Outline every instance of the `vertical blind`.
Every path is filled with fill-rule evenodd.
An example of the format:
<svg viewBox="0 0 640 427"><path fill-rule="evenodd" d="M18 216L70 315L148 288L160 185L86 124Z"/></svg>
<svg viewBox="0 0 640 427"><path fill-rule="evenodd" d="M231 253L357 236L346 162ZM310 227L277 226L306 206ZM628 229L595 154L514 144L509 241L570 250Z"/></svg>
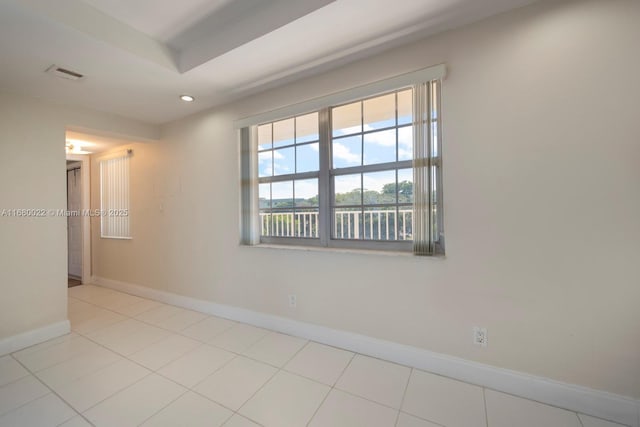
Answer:
<svg viewBox="0 0 640 427"><path fill-rule="evenodd" d="M130 199L130 187L129 183L130 175L130 149L124 154L106 159L100 160L101 213L100 211L101 223L101 237L106 238L127 239L131 238L129 217Z"/></svg>

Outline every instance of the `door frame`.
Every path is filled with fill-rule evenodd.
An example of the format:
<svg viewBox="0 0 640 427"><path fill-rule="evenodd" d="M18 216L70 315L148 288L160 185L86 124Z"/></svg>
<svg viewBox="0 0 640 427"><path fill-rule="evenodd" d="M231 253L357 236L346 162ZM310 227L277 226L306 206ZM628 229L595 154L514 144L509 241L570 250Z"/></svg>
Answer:
<svg viewBox="0 0 640 427"><path fill-rule="evenodd" d="M82 275L81 279L83 284L87 284L91 283L91 217L88 215L81 215L82 245ZM73 154L67 153L66 160L77 161L81 162L81 210L88 213L90 209L90 155ZM67 255L67 263L68 261L68 253ZM67 247L68 249L68 240Z"/></svg>

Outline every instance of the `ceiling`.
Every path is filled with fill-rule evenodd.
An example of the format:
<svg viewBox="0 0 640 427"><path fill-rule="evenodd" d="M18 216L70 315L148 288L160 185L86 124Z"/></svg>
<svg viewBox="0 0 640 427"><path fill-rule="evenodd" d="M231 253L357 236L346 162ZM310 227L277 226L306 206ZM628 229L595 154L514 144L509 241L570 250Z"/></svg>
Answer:
<svg viewBox="0 0 640 427"><path fill-rule="evenodd" d="M64 103L109 112L151 123L163 123L368 56L397 45L530 3L535 0L145 0L0 0L0 90L29 95ZM64 80L43 72L53 64L81 73L86 77L78 81ZM177 97L186 93L197 97L195 102L185 103Z"/></svg>

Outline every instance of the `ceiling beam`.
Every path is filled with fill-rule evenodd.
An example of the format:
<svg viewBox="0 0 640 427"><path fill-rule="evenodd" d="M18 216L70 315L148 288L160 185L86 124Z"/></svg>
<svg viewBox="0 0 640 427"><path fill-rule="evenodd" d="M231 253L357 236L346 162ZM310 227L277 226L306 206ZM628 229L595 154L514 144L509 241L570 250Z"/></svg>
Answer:
<svg viewBox="0 0 640 427"><path fill-rule="evenodd" d="M162 43L108 15L80 0L20 0L17 4L28 7L36 12L44 15L55 22L75 29L103 42L111 44L136 56L177 72L175 53L168 47Z"/></svg>
<svg viewBox="0 0 640 427"><path fill-rule="evenodd" d="M190 28L179 34L167 43L177 54L177 66L179 71L183 73L207 62L251 41L269 33L335 1L335 0L235 0L207 16Z"/></svg>

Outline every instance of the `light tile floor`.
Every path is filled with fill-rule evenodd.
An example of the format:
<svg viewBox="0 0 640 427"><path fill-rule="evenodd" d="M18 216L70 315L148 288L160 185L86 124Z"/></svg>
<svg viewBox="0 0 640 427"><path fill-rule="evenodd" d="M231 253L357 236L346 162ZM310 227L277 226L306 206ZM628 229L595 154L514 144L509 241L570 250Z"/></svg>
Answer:
<svg viewBox="0 0 640 427"><path fill-rule="evenodd" d="M69 316L73 333L0 358L0 427L79 426L125 426L331 427L620 427L612 423L392 363L290 336L95 286L83 285L69 289Z"/></svg>

